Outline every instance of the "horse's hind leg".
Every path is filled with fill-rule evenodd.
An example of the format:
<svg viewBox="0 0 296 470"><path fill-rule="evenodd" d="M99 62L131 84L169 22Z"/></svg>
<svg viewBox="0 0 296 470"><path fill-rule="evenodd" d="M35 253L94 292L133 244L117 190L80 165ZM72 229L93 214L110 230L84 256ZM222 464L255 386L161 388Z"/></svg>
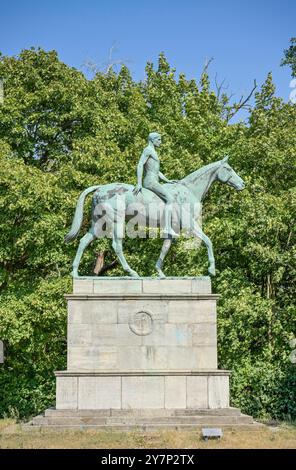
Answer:
<svg viewBox="0 0 296 470"><path fill-rule="evenodd" d="M135 271L131 268L127 262L123 253L122 245L123 239L121 238L118 238L115 234L112 242L112 246L124 270L128 272L132 277L139 277L139 276L136 271Z"/></svg>
<svg viewBox="0 0 296 470"><path fill-rule="evenodd" d="M165 278L165 275L162 270L162 267L164 259L168 252L171 246L172 242L172 238L168 238L164 240L160 255L155 265L158 272L160 278Z"/></svg>
<svg viewBox="0 0 296 470"><path fill-rule="evenodd" d="M75 258L73 262L73 267L72 276L74 277L78 277L78 270L82 255L87 246L95 239L95 234L91 231L90 231L84 235L81 239L76 254Z"/></svg>

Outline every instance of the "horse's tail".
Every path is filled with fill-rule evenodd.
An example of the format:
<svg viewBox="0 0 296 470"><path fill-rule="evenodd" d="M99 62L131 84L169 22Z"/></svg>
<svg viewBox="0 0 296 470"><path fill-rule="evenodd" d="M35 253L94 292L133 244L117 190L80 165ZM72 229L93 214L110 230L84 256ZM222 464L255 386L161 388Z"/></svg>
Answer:
<svg viewBox="0 0 296 470"><path fill-rule="evenodd" d="M99 185L95 185L97 186L92 186L83 191L79 196L75 211L74 217L72 223L71 229L70 230L64 238L64 240L66 243L71 241L76 238L79 232L82 223L83 217L83 212L84 202L87 195L100 187Z"/></svg>

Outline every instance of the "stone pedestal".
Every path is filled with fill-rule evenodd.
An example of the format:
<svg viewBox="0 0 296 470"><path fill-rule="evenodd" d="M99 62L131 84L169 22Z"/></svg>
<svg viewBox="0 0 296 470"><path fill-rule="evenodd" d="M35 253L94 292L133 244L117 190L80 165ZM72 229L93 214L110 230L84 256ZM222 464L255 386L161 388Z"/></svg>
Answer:
<svg viewBox="0 0 296 470"><path fill-rule="evenodd" d="M218 296L211 293L210 278L133 279L127 278L81 278L74 280L73 293L66 296L68 304L68 353L67 370L56 372L57 387L56 408L46 410L44 415L35 417L24 429L72 429L91 428L98 430L149 430L170 429L191 430L196 428L213 426L253 428L259 426L251 417L241 414L239 409L229 407L229 371L217 370L216 304Z"/></svg>
<svg viewBox="0 0 296 470"><path fill-rule="evenodd" d="M91 428L99 430L117 431L139 429L146 431L164 429L194 430L199 427L220 426L253 429L259 426L250 416L243 415L239 409L229 407L229 372L217 369L216 303L219 296L211 294L211 280L207 278L132 279L128 278L80 278L74 280L73 294L66 295L68 306L68 362L66 371L56 372L57 387L56 408L46 409L44 415L36 416L29 424L23 425L25 429L72 429Z"/></svg>
<svg viewBox="0 0 296 470"><path fill-rule="evenodd" d="M57 383L56 410L179 410L222 409L229 408L229 372L217 370L216 304L218 296L211 293L211 282L209 277L179 279L175 278L161 279L150 279L80 278L74 280L73 294L66 295L68 306L68 358L66 371L56 372Z"/></svg>

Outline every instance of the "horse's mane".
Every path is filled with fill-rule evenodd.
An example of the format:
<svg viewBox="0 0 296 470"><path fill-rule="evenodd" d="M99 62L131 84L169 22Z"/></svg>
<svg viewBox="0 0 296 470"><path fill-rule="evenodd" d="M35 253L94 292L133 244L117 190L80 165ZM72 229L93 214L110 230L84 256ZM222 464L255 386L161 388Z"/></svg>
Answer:
<svg viewBox="0 0 296 470"><path fill-rule="evenodd" d="M210 171L215 170L218 165L220 165L221 161L221 160L214 162L204 166L193 172L188 175L181 180L182 183L189 184L196 183L197 180L202 178L207 175Z"/></svg>

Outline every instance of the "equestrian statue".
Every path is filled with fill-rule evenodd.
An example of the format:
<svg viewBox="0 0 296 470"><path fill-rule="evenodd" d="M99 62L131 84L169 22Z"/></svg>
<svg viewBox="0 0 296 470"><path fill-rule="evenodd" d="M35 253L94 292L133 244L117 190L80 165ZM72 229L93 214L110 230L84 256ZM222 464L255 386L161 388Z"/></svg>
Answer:
<svg viewBox="0 0 296 470"><path fill-rule="evenodd" d="M151 132L148 138L148 144L143 151L137 167L137 186L119 183L91 186L83 191L79 196L70 232L65 237L65 241L69 242L77 237L83 220L83 212L85 197L93 192L91 218L91 226L87 233L81 238L73 264L72 277L79 277L78 270L82 255L87 246L94 240L106 235L100 223L103 207L109 219L111 228L112 246L124 270L132 277L140 277L129 265L123 253L124 225L134 217L134 211L130 208L136 208L141 214L143 227L163 227L162 238L164 239L160 255L155 266L160 278L166 277L162 270L164 260L171 246L173 239L177 240L182 229L192 236L200 238L206 244L209 264L208 271L210 275L215 276L215 261L211 241L201 228L199 222L201 215L202 203L213 182L219 181L228 185L239 191L244 189L244 183L228 163L228 155L220 160L202 167L180 180L168 180L160 171L160 163L156 148L161 145L161 136L155 132ZM159 180L165 181L163 185ZM157 210L150 211L152 207Z"/></svg>

